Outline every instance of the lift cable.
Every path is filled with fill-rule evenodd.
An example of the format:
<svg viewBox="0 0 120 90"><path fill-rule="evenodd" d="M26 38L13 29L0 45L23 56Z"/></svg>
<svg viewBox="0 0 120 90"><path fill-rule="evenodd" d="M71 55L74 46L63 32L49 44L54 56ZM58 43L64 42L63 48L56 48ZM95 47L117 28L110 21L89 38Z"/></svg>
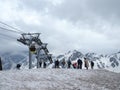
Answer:
<svg viewBox="0 0 120 90"><path fill-rule="evenodd" d="M0 39L6 40L9 41L11 40L16 41L16 38L8 35L2 34L0 32ZM15 42L20 46L22 46L18 43L20 42Z"/></svg>
<svg viewBox="0 0 120 90"><path fill-rule="evenodd" d="M0 22L0 23L7 26L12 29L12 31L17 30L16 33L18 30L19 33L23 33L23 31L16 28L5 23L1 21ZM15 30L13 30L13 29L14 29Z"/></svg>
<svg viewBox="0 0 120 90"><path fill-rule="evenodd" d="M2 27L0 27L0 30L4 30L9 31L20 34L20 32L12 30L13 29L9 29Z"/></svg>
<svg viewBox="0 0 120 90"><path fill-rule="evenodd" d="M15 40L16 38L8 35L2 34L0 33L1 38L3 39L8 39L6 40L11 39ZM4 37L5 37L6 38L4 38Z"/></svg>

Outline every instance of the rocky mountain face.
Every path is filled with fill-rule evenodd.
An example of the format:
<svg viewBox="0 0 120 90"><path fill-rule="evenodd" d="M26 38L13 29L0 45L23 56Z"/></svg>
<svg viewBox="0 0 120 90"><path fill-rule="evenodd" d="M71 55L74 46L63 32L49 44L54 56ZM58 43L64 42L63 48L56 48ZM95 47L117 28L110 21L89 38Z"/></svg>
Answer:
<svg viewBox="0 0 120 90"><path fill-rule="evenodd" d="M85 57L90 61L94 61L95 65L94 68L97 69L106 69L117 72L120 72L120 52L115 53L110 55L99 55L95 53L88 53L84 54L79 51L75 50L74 51L70 51L62 55L56 56L57 57L53 58L53 61L57 59L60 61L64 58L67 62L69 60L73 61L77 61L79 57L82 61L84 61L84 57ZM28 53L26 52L21 52L17 53L7 53L1 54L2 61L3 65L3 69L14 69L16 66L16 64L21 63L23 65L28 67ZM33 67L35 67L36 60L33 59Z"/></svg>

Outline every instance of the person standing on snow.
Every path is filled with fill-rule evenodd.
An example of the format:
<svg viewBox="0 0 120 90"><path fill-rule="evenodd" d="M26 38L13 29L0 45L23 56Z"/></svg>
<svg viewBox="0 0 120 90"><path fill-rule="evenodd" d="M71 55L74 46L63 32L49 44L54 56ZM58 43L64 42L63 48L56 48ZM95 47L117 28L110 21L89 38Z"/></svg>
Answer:
<svg viewBox="0 0 120 90"><path fill-rule="evenodd" d="M58 58L55 62L55 68L59 68L59 63Z"/></svg>
<svg viewBox="0 0 120 90"><path fill-rule="evenodd" d="M42 61L40 59L39 64L40 69L42 66Z"/></svg>
<svg viewBox="0 0 120 90"><path fill-rule="evenodd" d="M94 65L94 63L95 62L91 61L91 69L93 69Z"/></svg>
<svg viewBox="0 0 120 90"><path fill-rule="evenodd" d="M46 68L46 62L43 63L43 68Z"/></svg>
<svg viewBox="0 0 120 90"><path fill-rule="evenodd" d="M21 64L17 64L16 67L19 71L20 70Z"/></svg>
<svg viewBox="0 0 120 90"><path fill-rule="evenodd" d="M71 66L71 61L69 59L67 63L68 64L68 68L72 67Z"/></svg>
<svg viewBox="0 0 120 90"><path fill-rule="evenodd" d="M80 59L77 60L78 65L78 69L82 69L82 60Z"/></svg>
<svg viewBox="0 0 120 90"><path fill-rule="evenodd" d="M88 70L89 64L88 60L85 58L84 59L84 64L86 69Z"/></svg>
<svg viewBox="0 0 120 90"><path fill-rule="evenodd" d="M75 62L72 64L74 69L78 68L77 67L77 62Z"/></svg>
<svg viewBox="0 0 120 90"><path fill-rule="evenodd" d="M64 58L62 61L62 68L65 68L65 65L66 63Z"/></svg>

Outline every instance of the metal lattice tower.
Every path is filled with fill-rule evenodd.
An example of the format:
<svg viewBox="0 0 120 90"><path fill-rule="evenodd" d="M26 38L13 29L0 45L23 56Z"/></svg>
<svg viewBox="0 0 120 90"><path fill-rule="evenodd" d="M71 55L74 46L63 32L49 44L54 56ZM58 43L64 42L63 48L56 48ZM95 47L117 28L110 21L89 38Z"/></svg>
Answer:
<svg viewBox="0 0 120 90"><path fill-rule="evenodd" d="M36 54L37 62L37 68L39 68L39 62L42 58L45 62L47 60L51 61L49 62L52 63L52 57L51 59L52 55L47 53L49 53L49 52L47 48L47 44L45 43L41 43L43 42L39 39L40 33L25 33L21 34L22 36L23 37L19 37L21 38L16 40L24 44L25 45L27 45L29 49L29 69L33 68L32 67L32 62L31 58L32 54ZM40 54L41 52L42 50L44 53L45 54ZM35 50L35 53L31 53L32 50L34 52Z"/></svg>

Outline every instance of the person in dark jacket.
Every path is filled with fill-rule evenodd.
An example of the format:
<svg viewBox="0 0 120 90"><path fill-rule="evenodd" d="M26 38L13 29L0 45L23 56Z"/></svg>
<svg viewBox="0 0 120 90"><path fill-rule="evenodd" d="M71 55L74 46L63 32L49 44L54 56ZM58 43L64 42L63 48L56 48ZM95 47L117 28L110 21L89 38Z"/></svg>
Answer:
<svg viewBox="0 0 120 90"><path fill-rule="evenodd" d="M19 70L20 70L21 64L17 64L16 68Z"/></svg>
<svg viewBox="0 0 120 90"><path fill-rule="evenodd" d="M71 66L71 61L69 59L67 63L68 64L68 68L72 67Z"/></svg>
<svg viewBox="0 0 120 90"><path fill-rule="evenodd" d="M46 68L46 62L43 63L43 68Z"/></svg>
<svg viewBox="0 0 120 90"><path fill-rule="evenodd" d="M91 61L91 69L93 69L94 65L94 63L95 62Z"/></svg>
<svg viewBox="0 0 120 90"><path fill-rule="evenodd" d="M2 70L2 61L0 56L0 70Z"/></svg>
<svg viewBox="0 0 120 90"><path fill-rule="evenodd" d="M82 60L80 59L79 58L77 62L78 64L78 69L82 69Z"/></svg>
<svg viewBox="0 0 120 90"><path fill-rule="evenodd" d="M39 66L41 69L42 65L42 61L39 62Z"/></svg>
<svg viewBox="0 0 120 90"><path fill-rule="evenodd" d="M58 58L55 62L55 68L59 68L59 63Z"/></svg>

